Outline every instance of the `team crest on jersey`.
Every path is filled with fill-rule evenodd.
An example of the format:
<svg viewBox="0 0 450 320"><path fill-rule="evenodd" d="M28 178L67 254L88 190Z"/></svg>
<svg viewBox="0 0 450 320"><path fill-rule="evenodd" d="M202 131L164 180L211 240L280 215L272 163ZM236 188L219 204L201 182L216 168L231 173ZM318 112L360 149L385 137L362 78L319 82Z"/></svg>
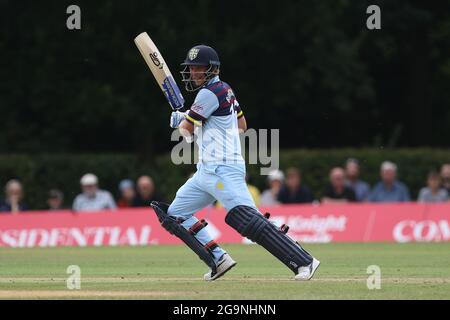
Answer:
<svg viewBox="0 0 450 320"><path fill-rule="evenodd" d="M189 55L189 58L191 61L195 59L197 56L199 51L200 50L196 48L192 48L189 52L188 57Z"/></svg>
<svg viewBox="0 0 450 320"><path fill-rule="evenodd" d="M228 103L231 103L234 99L235 97L233 92L232 89L228 89L227 95L226 99Z"/></svg>

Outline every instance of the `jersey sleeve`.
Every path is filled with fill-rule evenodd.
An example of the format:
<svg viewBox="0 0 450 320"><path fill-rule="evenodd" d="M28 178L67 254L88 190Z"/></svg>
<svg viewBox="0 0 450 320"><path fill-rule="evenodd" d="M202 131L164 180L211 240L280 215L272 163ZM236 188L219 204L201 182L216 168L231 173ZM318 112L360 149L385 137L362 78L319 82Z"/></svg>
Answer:
<svg viewBox="0 0 450 320"><path fill-rule="evenodd" d="M234 103L234 110L237 114L237 118L239 119L240 118L244 115L242 110L237 100L235 100Z"/></svg>
<svg viewBox="0 0 450 320"><path fill-rule="evenodd" d="M195 125L200 125L211 116L212 113L217 110L219 106L219 102L217 97L214 93L207 89L201 89L197 95L193 104L186 114L186 120L191 123Z"/></svg>
<svg viewBox="0 0 450 320"><path fill-rule="evenodd" d="M233 110L236 114L238 119L242 117L244 115L242 110L236 97L234 90L230 89L231 91L231 95L229 95L230 103L232 103L233 107Z"/></svg>

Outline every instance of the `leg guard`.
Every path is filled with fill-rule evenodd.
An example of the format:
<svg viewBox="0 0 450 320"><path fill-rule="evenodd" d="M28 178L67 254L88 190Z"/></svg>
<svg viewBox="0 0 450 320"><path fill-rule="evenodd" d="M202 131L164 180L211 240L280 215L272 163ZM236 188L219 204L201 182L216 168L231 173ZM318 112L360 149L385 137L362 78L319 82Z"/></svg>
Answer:
<svg viewBox="0 0 450 320"><path fill-rule="evenodd" d="M282 262L296 274L298 273L298 268L302 266L306 266L312 263L313 257L295 241L285 234L287 231L287 226L283 225L282 228L278 228L268 220L268 215L264 216L254 208L246 206L238 206L229 211L225 219L226 223L238 231L241 235L246 237L255 242L263 247Z"/></svg>
<svg viewBox="0 0 450 320"><path fill-rule="evenodd" d="M213 250L217 245L213 240L204 246L193 236L202 228L206 226L206 222L203 221L193 226L187 231L175 218L168 215L167 212L169 205L161 202L152 201L151 206L157 215L162 226L173 235L177 236L180 239L193 251L198 255L200 259L210 267L213 273L216 273L216 265L210 250Z"/></svg>

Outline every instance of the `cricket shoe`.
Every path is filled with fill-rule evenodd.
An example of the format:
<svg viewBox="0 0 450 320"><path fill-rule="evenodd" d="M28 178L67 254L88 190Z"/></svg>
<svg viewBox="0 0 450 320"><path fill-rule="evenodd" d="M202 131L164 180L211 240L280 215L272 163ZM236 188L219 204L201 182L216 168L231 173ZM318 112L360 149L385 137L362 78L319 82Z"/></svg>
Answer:
<svg viewBox="0 0 450 320"><path fill-rule="evenodd" d="M310 280L313 276L316 270L319 266L320 265L320 261L314 258L311 264L307 266L305 266L299 267L297 276L296 274L295 276L295 280L304 280L302 281Z"/></svg>
<svg viewBox="0 0 450 320"><path fill-rule="evenodd" d="M210 271L204 275L204 280L207 281L212 281L217 279L223 275L237 264L227 253L223 254L218 262L216 268L217 272L213 274L212 275L212 271Z"/></svg>

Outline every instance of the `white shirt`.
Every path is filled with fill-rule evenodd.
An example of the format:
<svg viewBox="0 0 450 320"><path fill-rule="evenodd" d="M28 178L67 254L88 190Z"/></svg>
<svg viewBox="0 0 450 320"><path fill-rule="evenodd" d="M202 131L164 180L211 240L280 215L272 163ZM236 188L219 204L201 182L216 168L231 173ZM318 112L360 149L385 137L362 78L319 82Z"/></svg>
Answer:
<svg viewBox="0 0 450 320"><path fill-rule="evenodd" d="M116 209L116 205L114 200L110 192L102 190L97 190L95 196L91 197L83 193L78 195L75 199L73 205L73 211L94 211L106 209Z"/></svg>

